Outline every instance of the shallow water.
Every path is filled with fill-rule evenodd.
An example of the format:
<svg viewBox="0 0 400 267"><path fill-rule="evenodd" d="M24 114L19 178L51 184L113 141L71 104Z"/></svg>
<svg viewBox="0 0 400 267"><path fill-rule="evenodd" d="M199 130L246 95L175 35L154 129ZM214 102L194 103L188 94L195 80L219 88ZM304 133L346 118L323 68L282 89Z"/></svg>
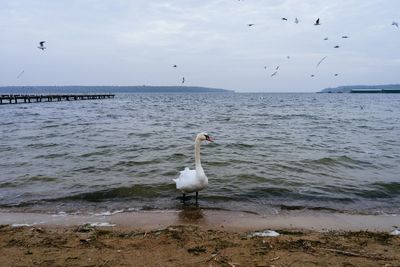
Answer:
<svg viewBox="0 0 400 267"><path fill-rule="evenodd" d="M215 209L245 210L265 214L299 209L328 210L356 213L400 213L400 109L400 95L384 94L222 94L117 94L116 99L49 103L40 103L0 106L1 121L0 130L0 207L4 210L86 212L121 210L174 209L182 207L173 180L185 166L194 167L193 141L198 132L206 131L216 139L214 143L202 144L202 163L209 180L209 189L200 193L200 206Z"/></svg>

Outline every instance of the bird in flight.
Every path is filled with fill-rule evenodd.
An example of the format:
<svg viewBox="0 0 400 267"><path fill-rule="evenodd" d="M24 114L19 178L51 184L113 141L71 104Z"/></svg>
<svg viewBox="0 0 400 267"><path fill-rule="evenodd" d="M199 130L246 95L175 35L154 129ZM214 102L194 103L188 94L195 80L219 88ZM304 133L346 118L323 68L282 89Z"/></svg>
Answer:
<svg viewBox="0 0 400 267"><path fill-rule="evenodd" d="M310 75L312 78L316 76L313 74Z"/></svg>
<svg viewBox="0 0 400 267"><path fill-rule="evenodd" d="M278 72L276 70L275 72L271 74L271 77L275 76Z"/></svg>
<svg viewBox="0 0 400 267"><path fill-rule="evenodd" d="M177 65L173 65L174 68L177 68Z"/></svg>
<svg viewBox="0 0 400 267"><path fill-rule="evenodd" d="M185 77L183 77L182 80L182 84L186 83L185 82Z"/></svg>
<svg viewBox="0 0 400 267"><path fill-rule="evenodd" d="M276 68L276 70L278 70L280 66L278 65Z"/></svg>
<svg viewBox="0 0 400 267"><path fill-rule="evenodd" d="M324 39L325 41L328 40L328 37L325 37Z"/></svg>
<svg viewBox="0 0 400 267"><path fill-rule="evenodd" d="M314 24L316 26L321 25L320 22L320 18L318 18Z"/></svg>
<svg viewBox="0 0 400 267"><path fill-rule="evenodd" d="M399 26L398 22L394 21L393 20L392 25L397 27L398 29L399 27Z"/></svg>
<svg viewBox="0 0 400 267"><path fill-rule="evenodd" d="M328 57L327 56L323 57L317 64L316 67L320 67L318 66Z"/></svg>
<svg viewBox="0 0 400 267"><path fill-rule="evenodd" d="M338 45L334 46L334 48L341 48L339 47L341 46Z"/></svg>
<svg viewBox="0 0 400 267"><path fill-rule="evenodd" d="M349 37L345 35L341 37L343 38L344 39L350 38Z"/></svg>
<svg viewBox="0 0 400 267"><path fill-rule="evenodd" d="M337 73L333 75L336 77L339 75Z"/></svg>
<svg viewBox="0 0 400 267"><path fill-rule="evenodd" d="M250 27L256 25L251 23L247 25Z"/></svg>
<svg viewBox="0 0 400 267"><path fill-rule="evenodd" d="M47 41L41 41L40 43L39 41L39 46L37 47L43 51L47 48L44 46L44 43Z"/></svg>
<svg viewBox="0 0 400 267"><path fill-rule="evenodd" d="M282 17L281 20L283 21L287 21L288 19L284 17Z"/></svg>
<svg viewBox="0 0 400 267"><path fill-rule="evenodd" d="M296 17L294 21L294 23L298 24L299 23L299 19Z"/></svg>
<svg viewBox="0 0 400 267"><path fill-rule="evenodd" d="M24 73L24 70L21 71L23 72L19 73L19 75L17 77L18 80Z"/></svg>

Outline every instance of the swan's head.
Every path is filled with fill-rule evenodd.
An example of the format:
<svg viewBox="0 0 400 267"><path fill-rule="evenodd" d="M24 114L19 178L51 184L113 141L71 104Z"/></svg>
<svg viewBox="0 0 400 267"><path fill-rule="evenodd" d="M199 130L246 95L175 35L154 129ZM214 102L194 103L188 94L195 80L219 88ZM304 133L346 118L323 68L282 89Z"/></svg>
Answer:
<svg viewBox="0 0 400 267"><path fill-rule="evenodd" d="M208 134L203 132L204 133L199 133L196 138L197 139L201 141L206 141L213 142L213 138L209 135Z"/></svg>

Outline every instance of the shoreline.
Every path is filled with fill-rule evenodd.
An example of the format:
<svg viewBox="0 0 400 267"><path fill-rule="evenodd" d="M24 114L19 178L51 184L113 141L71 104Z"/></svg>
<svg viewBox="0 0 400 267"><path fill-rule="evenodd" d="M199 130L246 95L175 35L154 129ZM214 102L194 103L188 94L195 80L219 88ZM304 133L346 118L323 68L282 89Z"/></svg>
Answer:
<svg viewBox="0 0 400 267"><path fill-rule="evenodd" d="M298 211L275 215L259 215L240 211L210 210L193 207L187 207L181 210L129 211L131 212L124 212L120 211L81 215L61 213L54 214L14 212L0 211L0 225L60 227L68 227L86 224L86 223L109 226L124 229L135 229L152 230L162 228L171 225L196 225L208 229L223 229L228 231L239 232L263 229L272 229L277 230L282 229L297 230L320 231L358 231L389 232L393 230L393 227L400 227L400 215L364 215L340 213L308 211Z"/></svg>
<svg viewBox="0 0 400 267"><path fill-rule="evenodd" d="M400 236L388 234L391 224L399 222L399 216L382 216L335 214L324 213L279 215L275 216L260 216L238 212L203 211L194 207L183 211L118 213L113 215L79 215L19 213L0 213L0 262L5 266L178 266L256 266L260 267L297 266L397 266L400 261ZM266 229L275 230L274 235L263 235ZM102 223L116 224L112 227L101 227ZM13 227L12 223L20 223L22 227ZM86 224L98 222L97 227Z"/></svg>
<svg viewBox="0 0 400 267"><path fill-rule="evenodd" d="M397 266L400 261L400 236L388 234L391 227L400 220L398 216L336 214L319 212L264 216L240 212L207 210L196 208L187 208L183 210L130 212L102 215L79 215L0 212L0 261L5 266L187 266L256 266L260 267L297 266ZM271 229L274 235L263 235L267 229Z"/></svg>

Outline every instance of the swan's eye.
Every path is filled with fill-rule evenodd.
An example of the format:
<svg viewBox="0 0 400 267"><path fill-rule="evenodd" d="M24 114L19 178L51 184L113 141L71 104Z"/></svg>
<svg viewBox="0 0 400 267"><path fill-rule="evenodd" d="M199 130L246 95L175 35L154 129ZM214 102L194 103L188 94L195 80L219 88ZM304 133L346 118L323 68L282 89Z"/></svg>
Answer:
<svg viewBox="0 0 400 267"><path fill-rule="evenodd" d="M209 140L209 136L207 135L205 135L206 140Z"/></svg>

